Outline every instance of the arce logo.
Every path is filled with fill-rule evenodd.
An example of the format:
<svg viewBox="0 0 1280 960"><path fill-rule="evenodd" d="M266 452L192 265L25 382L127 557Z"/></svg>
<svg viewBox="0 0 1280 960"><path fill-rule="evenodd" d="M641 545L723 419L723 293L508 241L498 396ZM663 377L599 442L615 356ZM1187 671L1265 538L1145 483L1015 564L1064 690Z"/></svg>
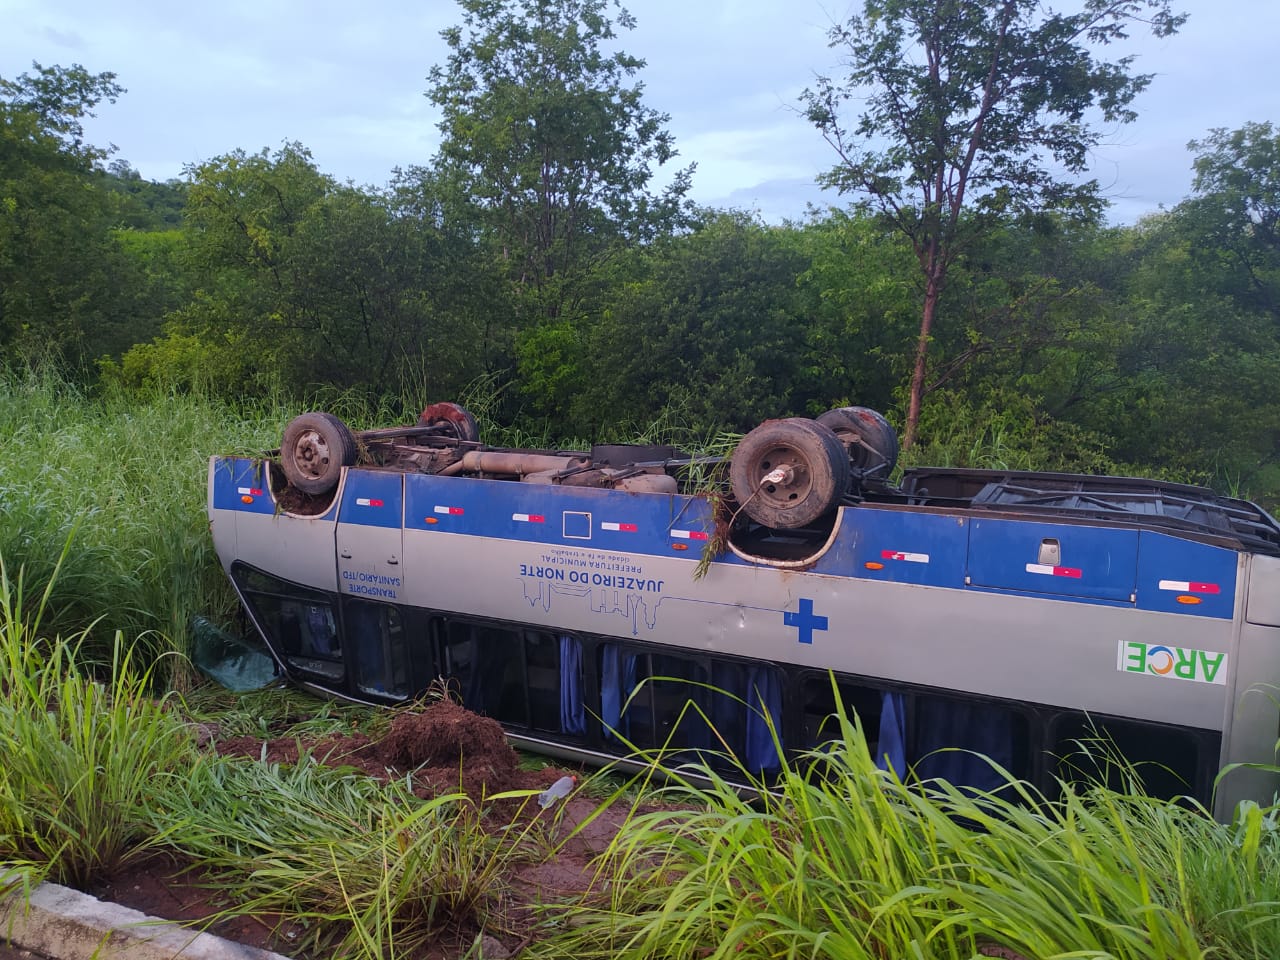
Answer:
<svg viewBox="0 0 1280 960"><path fill-rule="evenodd" d="M1129 641L1119 641L1117 669L1123 672L1150 674L1156 676L1206 683L1225 685L1227 654L1194 649Z"/></svg>

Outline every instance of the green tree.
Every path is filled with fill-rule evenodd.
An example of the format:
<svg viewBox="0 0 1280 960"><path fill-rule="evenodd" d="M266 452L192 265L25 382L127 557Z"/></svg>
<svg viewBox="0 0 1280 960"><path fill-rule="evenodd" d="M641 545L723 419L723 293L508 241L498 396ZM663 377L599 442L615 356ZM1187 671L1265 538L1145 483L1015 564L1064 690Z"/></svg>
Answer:
<svg viewBox="0 0 1280 960"><path fill-rule="evenodd" d="M1188 148L1199 153L1194 162L1194 196L1179 206L1178 215L1183 222L1194 221L1201 238L1195 249L1202 259L1217 260L1213 273L1229 284L1230 294L1244 306L1261 309L1280 322L1280 134L1268 123L1247 123L1240 130L1213 129L1205 139L1191 142Z"/></svg>
<svg viewBox="0 0 1280 960"><path fill-rule="evenodd" d="M629 243L649 240L672 230L680 222L692 168L678 171L664 189L653 187L654 171L676 157L673 139L664 127L669 117L643 105L643 85L633 79L645 62L615 49L615 26L630 30L635 21L613 0L461 0L463 23L442 32L451 52L445 65L432 68L428 96L442 111L438 173L472 209L474 221L482 226L515 292L521 374L537 385L539 403L546 411L559 408L575 386L583 334L579 327L602 288L608 260Z"/></svg>
<svg viewBox="0 0 1280 960"><path fill-rule="evenodd" d="M82 65L44 67L33 61L34 73L24 73L14 80L0 78L0 93L3 97L5 125L17 132L25 132L37 141L55 140L65 161L85 167L105 158L110 151L85 143L82 120L94 116L94 110L100 102L113 103L125 90L117 84L115 73L90 74Z"/></svg>
<svg viewBox="0 0 1280 960"><path fill-rule="evenodd" d="M115 159L108 164L104 175L106 188L120 199L117 221L119 225L138 230L166 230L180 227L186 198L186 187L182 181L174 179L164 182L148 181L125 160Z"/></svg>
<svg viewBox="0 0 1280 960"><path fill-rule="evenodd" d="M623 420L637 426L654 420L669 406L686 426L700 430L728 427L745 430L789 410L804 410L807 398L802 392L806 383L805 299L797 289L796 278L809 265L797 229L765 226L744 213L714 213L692 233L634 251L633 275L617 284L587 339L585 364L592 372L571 401L577 427L597 434L600 429Z"/></svg>
<svg viewBox="0 0 1280 960"><path fill-rule="evenodd" d="M308 151L298 143L288 143L273 153L267 150L252 154L239 149L185 169L189 184L184 227L189 243L189 261L196 288L192 301L172 315L169 332L175 340L161 355L192 338L229 355L217 363L200 362L199 367L221 371L221 377L242 380L244 388L282 382L295 387L310 381L304 372L321 339L314 330L321 322L314 309L324 301L299 283L294 263L296 240L303 223L338 185L317 170Z"/></svg>
<svg viewBox="0 0 1280 960"><path fill-rule="evenodd" d="M185 223L187 263L196 287L190 301L172 314L165 338L134 350L122 367L128 381L158 380L175 371L179 380L204 379L219 389L251 390L280 385L300 392L318 384L363 389L374 395L396 394L413 384L448 397L482 370L485 357L473 304L483 288L469 262L472 244L443 233L420 194L370 192L338 183L319 172L306 148L292 142L277 150L250 154L240 149L191 168Z"/></svg>
<svg viewBox="0 0 1280 960"><path fill-rule="evenodd" d="M861 11L829 32L830 45L842 52L849 71L844 79L821 78L803 97L807 115L837 152L840 163L822 179L826 185L857 196L908 238L918 262L923 289L923 305L909 389L904 446L913 442L926 384L928 351L949 270L967 241L1007 214L1049 209L1086 216L1101 209L1096 182L1067 179L1085 170L1090 151L1102 134L1088 120L1095 111L1108 124L1132 121L1131 101L1147 86L1152 76L1131 73L1132 58L1099 59L1093 50L1124 38L1133 24L1147 25L1158 37L1173 34L1186 18L1170 12L1170 0L1077 0L1075 12L1058 13L1044 7L1040 0L864 0ZM860 103L860 112L850 124L841 116L850 102Z"/></svg>
<svg viewBox="0 0 1280 960"><path fill-rule="evenodd" d="M910 368L905 365L918 319L918 304L914 296L911 251L901 237L870 216L858 211L832 211L827 217L807 223L798 237L804 251L805 267L796 280L806 313L804 383L799 395L807 396L807 409L794 409L795 414L816 415L834 406L860 405L887 412L893 408L895 389Z"/></svg>
<svg viewBox="0 0 1280 960"><path fill-rule="evenodd" d="M0 345L11 351L30 352L54 351L78 360L96 354L95 330L122 322L120 285L126 273L112 235L114 205L101 185L97 165L108 152L85 142L82 121L102 101L113 102L122 91L112 73L91 74L80 65L44 67L34 63L34 71L12 80L0 78Z"/></svg>
<svg viewBox="0 0 1280 960"><path fill-rule="evenodd" d="M952 266L941 308L952 321L935 332L928 392L921 406L921 463L942 459L960 465L1097 472L1114 470L1105 455L1108 440L1131 425L1125 418L1103 420L1107 429L1098 431L1094 411L1130 394L1131 383L1117 368L1117 359L1132 335L1132 315L1123 293L1130 262L1118 252L1114 231L1046 214L1021 218L988 230L968 244Z"/></svg>
<svg viewBox="0 0 1280 960"><path fill-rule="evenodd" d="M1118 456L1171 469L1273 502L1280 496L1280 404L1274 386L1280 378L1280 247L1277 243L1277 218L1280 213L1280 141L1269 123L1250 123L1236 131L1216 130L1190 146L1196 152L1194 194L1168 212L1147 219L1132 231L1127 312L1133 329L1114 364L1128 385L1122 402L1102 412L1094 403L1094 413L1129 425L1116 431Z"/></svg>

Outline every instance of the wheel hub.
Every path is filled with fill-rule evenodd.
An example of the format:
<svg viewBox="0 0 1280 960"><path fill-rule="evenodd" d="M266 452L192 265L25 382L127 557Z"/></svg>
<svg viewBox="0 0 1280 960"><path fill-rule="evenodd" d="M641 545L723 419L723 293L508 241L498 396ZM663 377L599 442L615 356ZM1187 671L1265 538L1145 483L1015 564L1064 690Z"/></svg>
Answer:
<svg viewBox="0 0 1280 960"><path fill-rule="evenodd" d="M761 475L759 490L760 496L784 506L801 499L808 494L811 485L809 473L804 458L796 451L783 447L776 447L760 459L758 468Z"/></svg>
<svg viewBox="0 0 1280 960"><path fill-rule="evenodd" d="M330 460L330 455L328 447L321 435L317 431L307 430L300 435L295 446L295 456L294 461L303 472L314 478L318 478L322 475Z"/></svg>

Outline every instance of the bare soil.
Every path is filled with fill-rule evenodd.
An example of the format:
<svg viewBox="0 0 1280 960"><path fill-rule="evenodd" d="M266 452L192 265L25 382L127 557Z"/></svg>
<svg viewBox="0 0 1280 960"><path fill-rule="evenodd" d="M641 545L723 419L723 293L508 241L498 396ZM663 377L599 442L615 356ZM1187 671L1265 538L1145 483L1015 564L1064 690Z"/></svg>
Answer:
<svg viewBox="0 0 1280 960"><path fill-rule="evenodd" d="M563 776L583 772L549 765L536 770L522 769L499 724L443 700L418 712L398 714L385 735L375 740L359 733L307 742L293 736L265 740L249 737L220 737L216 728L205 728L209 747L225 755L238 755L271 763L294 764L304 750L330 766L350 766L380 780L410 776L414 792L423 798L461 790L478 802L496 793L514 789L544 790ZM160 918L197 923L231 906L220 892L207 886L199 864L166 853L137 861L88 892ZM547 862L521 865L505 880L513 898L512 915L518 921L531 919L533 905L567 899L587 890L591 877L590 862L607 846L627 813L606 811ZM306 957L293 946L303 932L272 915L223 920L207 929L221 937L295 957ZM568 799L562 810L542 809L534 802L524 804L524 816L559 817L556 838L562 838L599 806L596 800ZM440 938L423 960L457 957L468 949L479 931L460 928ZM518 801L505 801L505 809L494 809L490 818L496 830L520 809ZM525 944L520 933L507 933L495 937L505 950L515 952Z"/></svg>

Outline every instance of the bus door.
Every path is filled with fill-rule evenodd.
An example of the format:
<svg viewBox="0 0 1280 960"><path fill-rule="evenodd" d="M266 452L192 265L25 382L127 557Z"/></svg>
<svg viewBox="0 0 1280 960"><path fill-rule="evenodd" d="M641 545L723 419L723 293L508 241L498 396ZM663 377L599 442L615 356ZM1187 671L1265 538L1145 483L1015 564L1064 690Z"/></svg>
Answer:
<svg viewBox="0 0 1280 960"><path fill-rule="evenodd" d="M349 681L354 693L398 700L409 693L404 646L404 632L396 606L404 595L405 572L402 559L403 502L403 474L389 471L348 470L341 498L336 534L337 574L339 591L343 596L344 657L349 667Z"/></svg>

